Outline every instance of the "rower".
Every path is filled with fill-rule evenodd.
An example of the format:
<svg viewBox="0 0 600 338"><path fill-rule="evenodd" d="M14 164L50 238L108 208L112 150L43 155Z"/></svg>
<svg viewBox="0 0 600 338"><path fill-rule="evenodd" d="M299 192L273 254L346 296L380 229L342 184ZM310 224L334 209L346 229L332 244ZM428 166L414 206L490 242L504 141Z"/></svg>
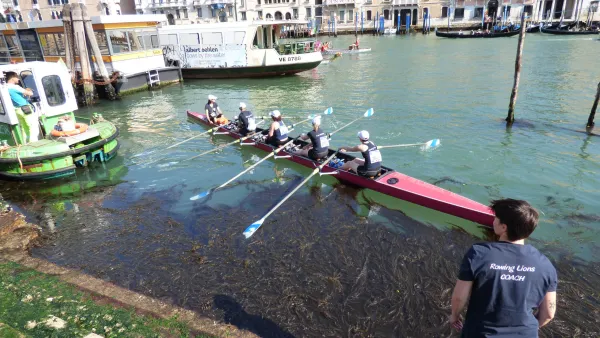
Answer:
<svg viewBox="0 0 600 338"><path fill-rule="evenodd" d="M282 120L281 114L278 110L274 110L268 114L272 117L273 122L272 122L268 132L266 143L272 145L276 147L280 146L284 144L288 141L288 128Z"/></svg>
<svg viewBox="0 0 600 338"><path fill-rule="evenodd" d="M238 131L241 135L246 136L250 132L254 132L256 129L256 123L254 115L251 111L246 110L246 105L244 102L240 102L239 108L240 112L237 123L239 129Z"/></svg>
<svg viewBox="0 0 600 338"><path fill-rule="evenodd" d="M329 140L327 136L320 127L321 123L321 116L317 116L312 119L313 130L306 134L302 134L300 138L304 140L310 139L311 143L295 153L301 156L307 156L311 159L315 161L325 158L328 154Z"/></svg>
<svg viewBox="0 0 600 338"><path fill-rule="evenodd" d="M369 134L367 130L362 130L357 135L361 143L354 147L340 147L339 150L342 153L349 151L350 152L360 152L365 160L356 158L352 161L346 162L339 170L352 170L361 176L373 177L380 173L382 159L381 154L376 145L369 140Z"/></svg>
<svg viewBox="0 0 600 338"><path fill-rule="evenodd" d="M224 116L217 103L216 104L217 97L213 95L208 95L208 101L205 107L205 114L208 120L211 124L222 125L229 123L228 119Z"/></svg>

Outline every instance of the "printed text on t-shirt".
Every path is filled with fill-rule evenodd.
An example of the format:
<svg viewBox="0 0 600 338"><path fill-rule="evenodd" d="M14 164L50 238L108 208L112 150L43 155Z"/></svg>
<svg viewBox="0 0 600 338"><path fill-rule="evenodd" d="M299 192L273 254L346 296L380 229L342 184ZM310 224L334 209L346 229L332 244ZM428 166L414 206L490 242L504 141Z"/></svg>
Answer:
<svg viewBox="0 0 600 338"><path fill-rule="evenodd" d="M502 280L524 281L526 276L520 275L513 275L514 271L521 272L535 272L535 267L530 267L518 265L516 266L506 265L498 265L494 263L490 263L490 269L495 270L502 270L506 271L511 274L502 274L500 278Z"/></svg>

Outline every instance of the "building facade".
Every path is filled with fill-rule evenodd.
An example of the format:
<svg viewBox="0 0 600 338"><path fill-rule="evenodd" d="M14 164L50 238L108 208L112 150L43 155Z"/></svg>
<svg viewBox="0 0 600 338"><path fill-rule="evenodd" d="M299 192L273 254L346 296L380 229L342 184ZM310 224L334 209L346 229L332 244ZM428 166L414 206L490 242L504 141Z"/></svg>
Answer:
<svg viewBox="0 0 600 338"><path fill-rule="evenodd" d="M135 0L136 9L138 14L166 14L169 24L183 24L206 23L252 20L270 20L303 19L315 17L316 9L315 2L322 2L322 0L203 0Z"/></svg>
<svg viewBox="0 0 600 338"><path fill-rule="evenodd" d="M0 15L0 22L27 22L49 20L62 18L62 11L63 5L69 3L69 0L1 0L2 12ZM121 15L120 0L74 0L85 4L87 8L89 16L112 15Z"/></svg>
<svg viewBox="0 0 600 338"><path fill-rule="evenodd" d="M366 27L382 16L387 26L405 26L409 19L411 25L421 24L426 15L430 18L432 27L445 25L475 23L481 21L487 10L489 0L134 0L137 14L166 14L169 24L215 23L219 22L253 20L280 20L293 19L306 20L315 19L323 27L334 21L339 27L361 25ZM498 3L498 16L517 21L521 12L526 11L534 21L543 20L561 20L572 21L577 13L581 13L580 20L585 21L588 13L597 13L598 0L491 0ZM553 11L554 15L549 14Z"/></svg>

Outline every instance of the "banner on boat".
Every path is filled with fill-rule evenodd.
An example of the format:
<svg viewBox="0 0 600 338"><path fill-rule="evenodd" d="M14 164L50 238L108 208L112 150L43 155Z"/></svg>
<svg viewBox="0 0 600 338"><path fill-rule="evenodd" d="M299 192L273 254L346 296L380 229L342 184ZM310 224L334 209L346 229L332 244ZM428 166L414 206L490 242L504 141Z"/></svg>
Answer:
<svg viewBox="0 0 600 338"><path fill-rule="evenodd" d="M222 68L243 67L247 66L246 52L245 45L188 45L172 46L165 46L163 51L166 58L172 61L179 61L182 68Z"/></svg>

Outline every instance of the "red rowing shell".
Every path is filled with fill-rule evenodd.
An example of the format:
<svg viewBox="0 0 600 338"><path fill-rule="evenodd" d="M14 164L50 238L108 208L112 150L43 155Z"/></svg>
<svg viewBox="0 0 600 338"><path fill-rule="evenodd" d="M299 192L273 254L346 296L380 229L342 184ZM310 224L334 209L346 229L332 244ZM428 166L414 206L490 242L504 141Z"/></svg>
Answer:
<svg viewBox="0 0 600 338"><path fill-rule="evenodd" d="M391 169L387 168L387 172L376 179L370 179L345 171L340 171L334 176L340 180L363 188L367 188L393 197L474 222L490 227L493 225L494 213L489 207L465 197L436 186L403 174ZM278 156L291 155L288 159L311 169L315 168L314 162L308 158L281 151ZM188 117L211 127L204 114L187 111ZM253 147L269 152L275 150L270 146L263 143L256 143ZM326 165L322 171L326 173L336 171L336 169ZM241 135L231 132L229 136L238 139ZM250 138L241 143L254 143ZM219 132L228 132L227 128L220 128Z"/></svg>

